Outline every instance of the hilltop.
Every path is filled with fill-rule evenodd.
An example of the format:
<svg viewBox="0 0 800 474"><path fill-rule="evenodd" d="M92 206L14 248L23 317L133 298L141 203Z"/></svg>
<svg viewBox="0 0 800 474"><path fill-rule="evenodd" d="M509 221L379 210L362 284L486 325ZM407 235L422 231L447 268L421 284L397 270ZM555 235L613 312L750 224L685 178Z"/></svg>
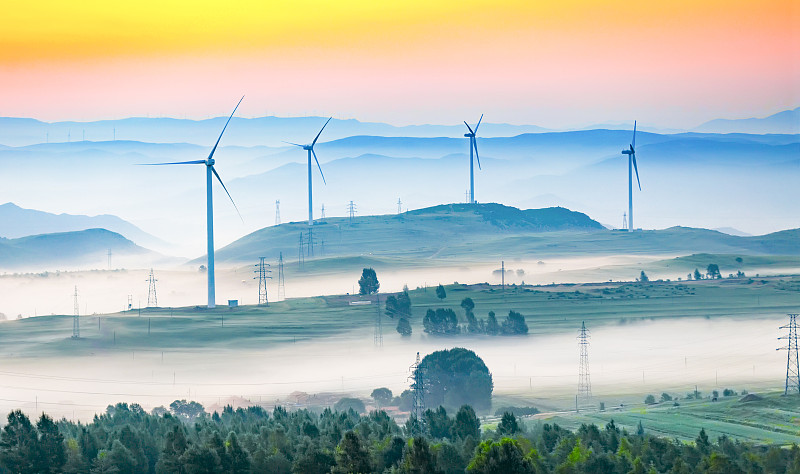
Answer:
<svg viewBox="0 0 800 474"><path fill-rule="evenodd" d="M380 261L397 266L413 266L496 260L503 258L526 258L595 256L602 255L687 255L701 252L723 254L762 255L799 255L800 251L796 243L800 230L788 230L760 236L745 237L730 235L711 230L681 227L631 233L609 230L585 214L560 207L524 210L495 203L439 205L398 214L344 218L338 217L318 220L311 229L314 246L313 257L327 262L325 266L372 264ZM304 244L305 259L310 260L308 245L309 228L306 222L294 222L264 228L239 239L216 252L217 262L240 263L256 261L263 255L273 262L281 252L287 262L298 259L301 234Z"/></svg>
<svg viewBox="0 0 800 474"><path fill-rule="evenodd" d="M0 238L0 270L43 268L51 270L68 266L74 266L86 268L106 268L107 253L110 249L115 259L123 257L136 257L139 262L148 257L156 257L156 254L135 244L121 235L107 230L94 228L78 231L41 234L12 239Z"/></svg>

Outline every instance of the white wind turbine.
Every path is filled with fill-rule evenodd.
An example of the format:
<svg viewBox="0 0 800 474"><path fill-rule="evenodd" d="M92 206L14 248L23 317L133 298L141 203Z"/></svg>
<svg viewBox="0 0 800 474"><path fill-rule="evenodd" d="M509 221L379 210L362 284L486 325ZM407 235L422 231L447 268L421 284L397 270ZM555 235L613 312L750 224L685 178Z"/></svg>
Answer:
<svg viewBox="0 0 800 474"><path fill-rule="evenodd" d="M206 165L207 207L207 250L208 266L207 270L208 280L208 308L211 309L215 308L215 278L214 255L213 224L212 174L215 176L229 197L241 219L238 208L214 167L215 162L213 156L226 129L230 121L244 97L244 95L238 103L229 117L207 159L190 161L147 164L156 166L166 165L202 164Z"/></svg>
<svg viewBox="0 0 800 474"><path fill-rule="evenodd" d="M476 136L478 129L484 115L482 114L474 130L474 131L465 120L464 123L470 132L463 135L470 139L470 203L476 203L474 191L474 170L473 149L474 151L474 156L477 160L479 169L481 169L478 153L477 146Z"/></svg>
<svg viewBox="0 0 800 474"><path fill-rule="evenodd" d="M309 226L313 225L312 186L312 166L311 161L312 153L323 180L323 183L326 184L326 182L316 155L314 151L314 146L322 132L332 118L331 116L325 123L311 144L305 145L289 142L284 142L301 148L307 151L308 161L308 224Z"/></svg>
<svg viewBox="0 0 800 474"><path fill-rule="evenodd" d="M639 180L638 169L635 156L635 146L636 120L634 124L632 143L629 145L629 149L622 150L621 154L628 155L628 160L629 194L628 227L629 232L634 232L633 217L632 171L632 169L635 170L639 190L641 191L641 185Z"/></svg>

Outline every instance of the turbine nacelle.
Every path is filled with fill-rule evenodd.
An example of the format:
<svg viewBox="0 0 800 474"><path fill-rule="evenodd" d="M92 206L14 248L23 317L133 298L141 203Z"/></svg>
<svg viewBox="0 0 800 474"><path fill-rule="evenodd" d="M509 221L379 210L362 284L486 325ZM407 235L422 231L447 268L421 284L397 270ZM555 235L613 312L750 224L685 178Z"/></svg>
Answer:
<svg viewBox="0 0 800 474"><path fill-rule="evenodd" d="M205 161L205 162L207 166L213 166L215 164L215 160L212 158L210 158Z"/></svg>
<svg viewBox="0 0 800 474"><path fill-rule="evenodd" d="M473 133L466 133L465 132L464 137L471 138L475 137L475 134Z"/></svg>

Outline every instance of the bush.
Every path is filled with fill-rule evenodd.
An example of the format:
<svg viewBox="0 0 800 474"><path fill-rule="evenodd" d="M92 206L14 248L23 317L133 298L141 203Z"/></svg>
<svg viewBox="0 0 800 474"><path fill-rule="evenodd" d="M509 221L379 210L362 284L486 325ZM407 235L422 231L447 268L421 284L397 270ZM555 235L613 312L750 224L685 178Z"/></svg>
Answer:
<svg viewBox="0 0 800 474"><path fill-rule="evenodd" d="M656 403L656 401L655 397L651 394L645 398L644 403L648 405L652 405Z"/></svg>
<svg viewBox="0 0 800 474"><path fill-rule="evenodd" d="M396 329L398 333L399 333L403 336L409 336L412 334L412 330L411 326L409 322L406 318L400 318L397 325Z"/></svg>

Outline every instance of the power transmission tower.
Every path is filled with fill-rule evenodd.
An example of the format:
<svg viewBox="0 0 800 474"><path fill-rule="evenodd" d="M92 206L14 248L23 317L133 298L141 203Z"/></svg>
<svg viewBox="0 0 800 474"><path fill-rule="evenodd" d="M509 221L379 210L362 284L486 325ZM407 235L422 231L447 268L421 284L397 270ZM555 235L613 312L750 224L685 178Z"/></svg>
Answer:
<svg viewBox="0 0 800 474"><path fill-rule="evenodd" d="M422 419L425 408L424 399L424 394L425 390L424 385L424 370L421 364L419 352L417 352L415 363L410 368L412 374L409 378L412 382L410 387L413 393L413 399L411 413L413 415L417 418L418 423L422 424Z"/></svg>
<svg viewBox="0 0 800 474"><path fill-rule="evenodd" d="M275 215L275 224L276 226L281 224L280 211L280 200L276 200L275 203L276 208Z"/></svg>
<svg viewBox="0 0 800 474"><path fill-rule="evenodd" d="M465 192L465 202L469 204L470 202L471 204L471 197L470 192L471 191L467 190Z"/></svg>
<svg viewBox="0 0 800 474"><path fill-rule="evenodd" d="M298 263L301 271L304 267L304 243L303 234L301 231L300 235L299 248Z"/></svg>
<svg viewBox="0 0 800 474"><path fill-rule="evenodd" d="M787 361L785 388L785 395L788 395L790 391L792 392L796 391L800 394L800 364L798 360L798 343L797 314L789 314L789 323L778 329L789 329L789 336L783 336L778 338L779 340L788 339L788 346L777 349L780 350L787 350L788 354Z"/></svg>
<svg viewBox="0 0 800 474"><path fill-rule="evenodd" d="M112 251L109 247L107 254L108 260L108 269L111 270L112 268Z"/></svg>
<svg viewBox="0 0 800 474"><path fill-rule="evenodd" d="M315 240L313 234L313 228L309 227L307 240L308 250L307 254L310 258L314 256L314 246Z"/></svg>
<svg viewBox="0 0 800 474"><path fill-rule="evenodd" d="M267 269L270 265L265 263L265 257L259 257L260 261L259 264L255 265L259 268L254 272L258 274L258 276L253 278L259 280L259 290L258 305L268 305L267 288L267 279L272 277L270 276L266 275L272 271Z"/></svg>
<svg viewBox="0 0 800 474"><path fill-rule="evenodd" d="M383 347L382 325L381 312L380 302L380 298L378 295L376 298L376 316L374 332L374 345L377 347Z"/></svg>
<svg viewBox="0 0 800 474"><path fill-rule="evenodd" d="M324 219L326 217L325 214L325 207L324 202L321 207L321 219Z"/></svg>
<svg viewBox="0 0 800 474"><path fill-rule="evenodd" d="M279 255L278 272L278 299L281 300L285 299L285 290L284 267L284 263L282 253L281 251Z"/></svg>
<svg viewBox="0 0 800 474"><path fill-rule="evenodd" d="M623 230L627 230L628 228L627 212L626 214L624 211L623 216L623 224L621 228Z"/></svg>
<svg viewBox="0 0 800 474"><path fill-rule="evenodd" d="M353 201L350 201L348 207L349 223L352 224L353 219L356 212L357 212L356 207L356 206Z"/></svg>
<svg viewBox="0 0 800 474"><path fill-rule="evenodd" d="M158 307L157 299L156 286L156 281L153 270L152 267L148 279L149 285L147 303L147 307Z"/></svg>
<svg viewBox="0 0 800 474"><path fill-rule="evenodd" d="M582 322L582 326L579 337L578 335L580 349L579 380L578 394L580 398L587 400L591 398L591 387L588 358L588 341L589 337L585 326L585 322Z"/></svg>
<svg viewBox="0 0 800 474"><path fill-rule="evenodd" d="M400 198L398 198L397 205L398 205L397 212L399 214L403 213L402 212L402 203Z"/></svg>
<svg viewBox="0 0 800 474"><path fill-rule="evenodd" d="M501 287L503 295L504 295L505 291L505 285L504 281L505 273L504 265L504 261L501 261Z"/></svg>
<svg viewBox="0 0 800 474"><path fill-rule="evenodd" d="M72 338L77 340L80 336L79 317L79 307L77 287L76 285L74 288L74 310L73 327L73 331Z"/></svg>

